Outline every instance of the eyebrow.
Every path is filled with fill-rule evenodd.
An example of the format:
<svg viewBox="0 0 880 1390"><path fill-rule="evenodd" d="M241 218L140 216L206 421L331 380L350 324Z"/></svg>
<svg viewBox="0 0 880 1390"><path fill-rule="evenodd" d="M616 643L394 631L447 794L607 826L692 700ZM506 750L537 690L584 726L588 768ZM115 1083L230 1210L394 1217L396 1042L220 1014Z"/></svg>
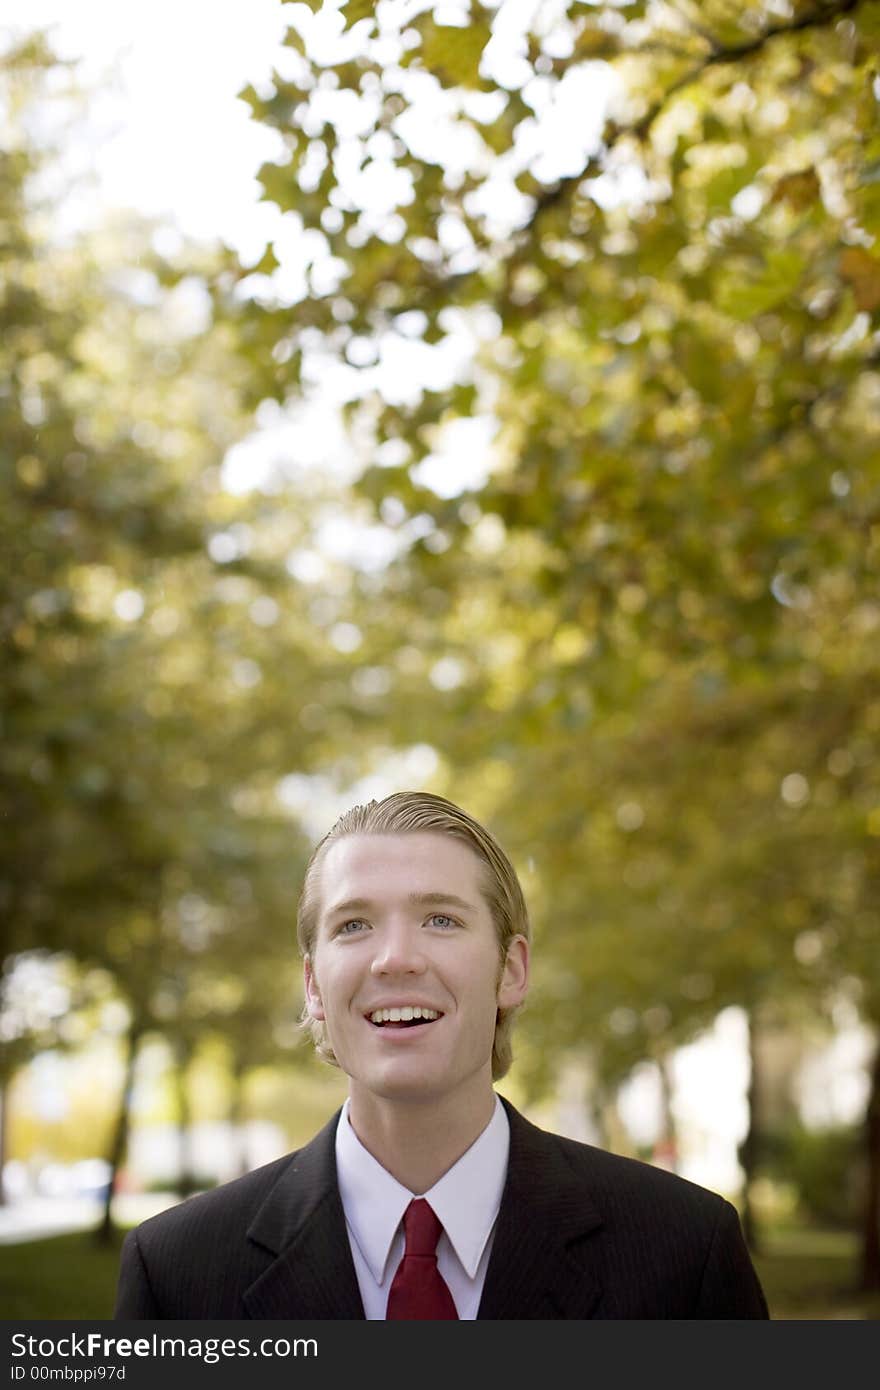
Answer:
<svg viewBox="0 0 880 1390"><path fill-rule="evenodd" d="M411 893L406 897L409 903L419 906L452 906L471 913L477 910L473 904L450 892L429 891L421 893ZM364 898L352 898L337 904L328 910L328 916L336 916L344 912L361 911L368 911L375 906L374 901Z"/></svg>

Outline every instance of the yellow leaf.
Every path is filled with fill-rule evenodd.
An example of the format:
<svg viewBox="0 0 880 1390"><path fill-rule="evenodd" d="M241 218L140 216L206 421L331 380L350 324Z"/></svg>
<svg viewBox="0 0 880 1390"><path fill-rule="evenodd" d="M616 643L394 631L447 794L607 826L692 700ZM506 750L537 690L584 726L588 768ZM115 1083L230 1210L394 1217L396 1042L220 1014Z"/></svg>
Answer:
<svg viewBox="0 0 880 1390"><path fill-rule="evenodd" d="M797 211L804 211L819 199L820 193L819 179L813 169L803 169L784 176L776 183L771 201L775 203L784 201Z"/></svg>
<svg viewBox="0 0 880 1390"><path fill-rule="evenodd" d="M880 262L863 247L850 247L841 254L839 265L841 276L851 284L855 301L859 310L870 312L880 309Z"/></svg>

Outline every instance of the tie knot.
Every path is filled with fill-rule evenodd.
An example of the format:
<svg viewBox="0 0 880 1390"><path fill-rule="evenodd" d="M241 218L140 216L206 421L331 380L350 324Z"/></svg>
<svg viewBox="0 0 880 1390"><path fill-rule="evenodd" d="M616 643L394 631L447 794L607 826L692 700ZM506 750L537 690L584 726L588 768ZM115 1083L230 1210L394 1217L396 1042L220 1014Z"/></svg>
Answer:
<svg viewBox="0 0 880 1390"><path fill-rule="evenodd" d="M403 1220L405 1235L405 1256L434 1256L438 1240L442 1230L442 1224L426 1199L413 1199L404 1214Z"/></svg>

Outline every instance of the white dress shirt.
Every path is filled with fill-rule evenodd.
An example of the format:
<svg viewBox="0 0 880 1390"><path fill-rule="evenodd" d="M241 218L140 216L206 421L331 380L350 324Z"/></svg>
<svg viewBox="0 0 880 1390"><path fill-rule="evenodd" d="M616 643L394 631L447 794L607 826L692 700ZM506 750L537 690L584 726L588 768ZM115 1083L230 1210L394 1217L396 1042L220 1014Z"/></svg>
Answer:
<svg viewBox="0 0 880 1390"><path fill-rule="evenodd" d="M450 1289L460 1320L473 1320L477 1316L507 1169L509 1146L509 1121L496 1094L494 1112L488 1125L461 1158L426 1193L413 1193L400 1184L362 1145L349 1122L349 1101L345 1102L336 1131L336 1157L339 1186L354 1264L367 1320L384 1320L390 1286L404 1252L403 1215L413 1197L423 1196L430 1204L444 1227L437 1246L438 1269Z"/></svg>

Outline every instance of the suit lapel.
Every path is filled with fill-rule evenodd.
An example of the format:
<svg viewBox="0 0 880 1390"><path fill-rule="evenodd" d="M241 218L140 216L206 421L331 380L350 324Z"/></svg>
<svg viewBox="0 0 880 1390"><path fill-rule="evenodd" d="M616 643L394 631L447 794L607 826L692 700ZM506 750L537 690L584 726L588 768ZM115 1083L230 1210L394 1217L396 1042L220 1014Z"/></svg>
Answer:
<svg viewBox="0 0 880 1390"><path fill-rule="evenodd" d="M585 1319L592 1316L601 1294L600 1245L594 1234L602 1226L602 1218L584 1195L584 1187L567 1162L557 1140L526 1121L507 1101L503 1101L510 1123L510 1148L508 1170L478 1319Z"/></svg>
<svg viewBox="0 0 880 1390"><path fill-rule="evenodd" d="M248 1231L248 1238L276 1257L243 1295L249 1317L261 1319L362 1319L364 1315L336 1178L335 1139L338 1112L310 1144L293 1156L283 1175L258 1211Z"/></svg>
<svg viewBox="0 0 880 1390"><path fill-rule="evenodd" d="M594 1234L602 1225L602 1217L584 1196L583 1181L577 1178L555 1138L532 1125L502 1098L511 1128L508 1170L478 1319L590 1319L601 1295L600 1244ZM310 1144L296 1154L256 1214L247 1236L274 1258L243 1295L249 1317L260 1319L364 1319L364 1315L337 1182L335 1154L336 1114Z"/></svg>

